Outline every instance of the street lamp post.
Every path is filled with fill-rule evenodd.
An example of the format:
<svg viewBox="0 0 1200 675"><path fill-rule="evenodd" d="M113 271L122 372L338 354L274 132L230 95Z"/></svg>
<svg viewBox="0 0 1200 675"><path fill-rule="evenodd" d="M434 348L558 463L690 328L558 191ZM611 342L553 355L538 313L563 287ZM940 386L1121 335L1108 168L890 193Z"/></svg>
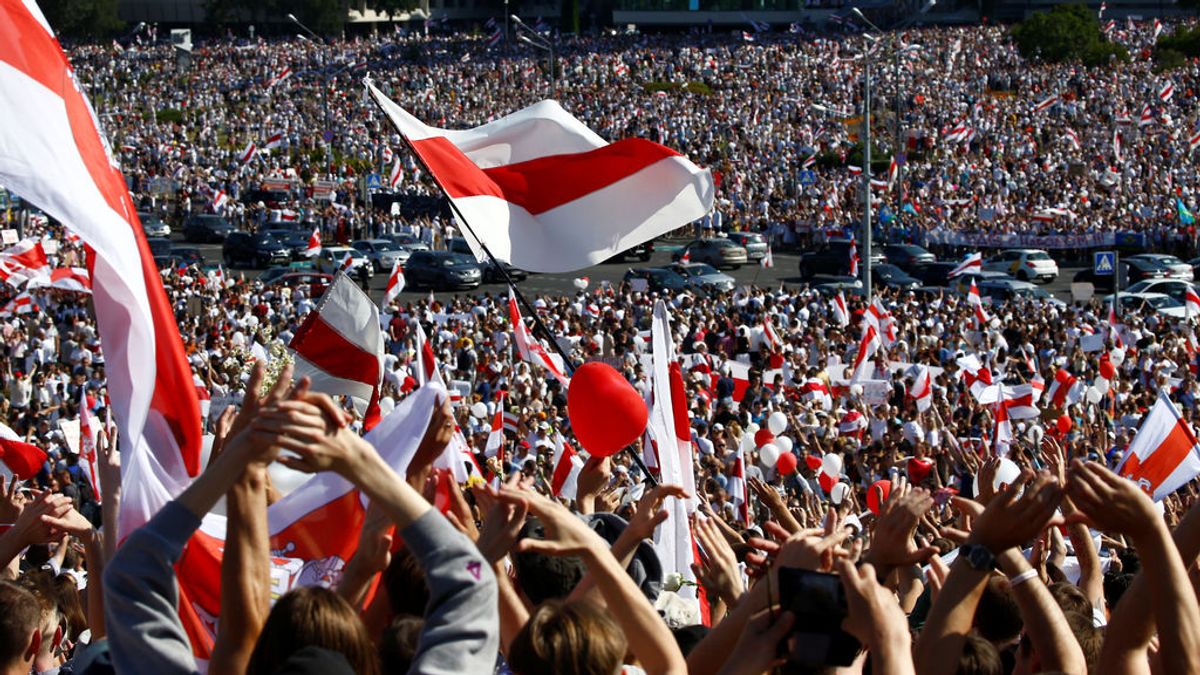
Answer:
<svg viewBox="0 0 1200 675"><path fill-rule="evenodd" d="M321 57L322 73L323 82L321 84L323 114L325 122L325 130L322 134L322 139L325 143L325 154L327 169L332 160L332 149L333 135L328 100L328 79L324 72L325 62L324 52L318 51ZM324 46L324 40L312 31L293 14L290 13L286 15L289 20L300 28L311 37L314 47L319 43ZM325 133L330 134L330 138L325 140ZM304 41L304 36L296 35Z"/></svg>
<svg viewBox="0 0 1200 675"><path fill-rule="evenodd" d="M871 127L871 61L868 53L864 57L864 103L863 126L864 149L863 153L864 196L863 236L864 252L862 270L864 297L870 302L872 295L872 280L871 257L873 235L872 230L872 206Z"/></svg>
<svg viewBox="0 0 1200 675"><path fill-rule="evenodd" d="M557 82L556 65L553 43L539 34L524 23L515 13L510 16L516 25L516 30L519 40L536 48L547 52L552 96L556 95Z"/></svg>

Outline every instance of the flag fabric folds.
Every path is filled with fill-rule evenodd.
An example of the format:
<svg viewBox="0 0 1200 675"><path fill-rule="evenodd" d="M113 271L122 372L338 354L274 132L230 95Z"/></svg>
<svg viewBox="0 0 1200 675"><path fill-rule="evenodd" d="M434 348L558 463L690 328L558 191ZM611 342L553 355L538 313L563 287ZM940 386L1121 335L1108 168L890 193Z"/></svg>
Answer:
<svg viewBox="0 0 1200 675"><path fill-rule="evenodd" d="M474 233L480 241L465 237L478 259L484 256L480 243L499 259L523 269L536 272L567 272L587 267L704 216L711 210L715 186L710 172L698 167L671 149L643 139L624 139L610 145L553 101L544 101L470 130L447 130L428 126L394 103L369 83L368 89L467 222L463 229Z"/></svg>
<svg viewBox="0 0 1200 675"><path fill-rule="evenodd" d="M1132 480L1156 501L1160 501L1200 474L1200 446L1193 430L1167 396L1161 395L1147 415L1129 447L1118 472L1122 476Z"/></svg>
<svg viewBox="0 0 1200 675"><path fill-rule="evenodd" d="M99 123L47 21L33 2L0 3L0 133L0 182L65 225L91 249L88 264L94 290L94 306L105 355L106 374L114 416L121 426L123 495L119 528L122 535L141 525L180 490L200 470L201 428L191 369L186 360L177 325L124 180L101 133Z"/></svg>
<svg viewBox="0 0 1200 675"><path fill-rule="evenodd" d="M521 359L544 369L565 387L569 384L570 379L563 372L563 366L561 358L549 353L543 344L534 337L522 319L514 291L510 288L509 307L509 316L514 335L514 341L517 347Z"/></svg>

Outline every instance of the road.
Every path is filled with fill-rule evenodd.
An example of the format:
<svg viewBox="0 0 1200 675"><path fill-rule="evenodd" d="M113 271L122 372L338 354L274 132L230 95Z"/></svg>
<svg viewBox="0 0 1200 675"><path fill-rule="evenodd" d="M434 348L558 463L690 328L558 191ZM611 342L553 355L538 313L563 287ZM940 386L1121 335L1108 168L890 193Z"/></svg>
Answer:
<svg viewBox="0 0 1200 675"><path fill-rule="evenodd" d="M518 283L518 287L528 295L550 294L555 295L573 294L576 290L573 281L579 277L588 277L590 289L595 289L603 280L617 285L630 267L653 267L671 263L671 253L677 249L678 244L664 243L656 246L652 259L646 263L638 261L604 263L582 271L571 273L532 274L524 281ZM795 254L774 253L774 268L765 269L756 264L750 264L726 273L734 277L739 285L752 284L777 288L782 283L790 288L803 283L797 272L799 256ZM1056 297L1066 302L1071 300L1070 288L1072 276L1079 268L1061 268L1059 278L1044 287ZM171 238L177 246L192 246L200 250L208 262L215 264L221 259L221 244L186 244L175 233ZM381 299L388 275L382 272L374 275L370 284L371 295L375 300ZM475 293L505 293L504 283L484 283ZM247 278L255 278L262 270L234 267L226 271L233 273L243 272ZM426 291L401 293L400 300L404 302L428 296Z"/></svg>

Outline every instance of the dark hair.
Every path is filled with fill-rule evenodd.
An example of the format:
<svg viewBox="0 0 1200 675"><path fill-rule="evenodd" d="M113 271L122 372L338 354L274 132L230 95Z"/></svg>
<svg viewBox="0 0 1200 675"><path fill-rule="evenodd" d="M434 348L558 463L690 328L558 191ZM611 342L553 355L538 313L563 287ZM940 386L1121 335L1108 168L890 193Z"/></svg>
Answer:
<svg viewBox="0 0 1200 675"><path fill-rule="evenodd" d="M1081 589L1067 582L1056 582L1049 585L1048 589L1056 602L1064 613L1075 612L1088 617L1092 617L1092 605Z"/></svg>
<svg viewBox="0 0 1200 675"><path fill-rule="evenodd" d="M1083 653L1089 674L1095 672L1097 668L1103 642L1104 634L1094 626L1093 619L1091 613L1085 614L1074 612L1065 612L1065 616L1073 634Z"/></svg>
<svg viewBox="0 0 1200 675"><path fill-rule="evenodd" d="M582 560L575 556L551 556L526 552L513 554L513 561L519 586L531 603L535 606L552 599L565 599L583 578L585 570ZM541 522L535 518L530 518L523 527L520 538L530 537L537 539L544 539L544 531Z"/></svg>
<svg viewBox="0 0 1200 675"><path fill-rule="evenodd" d="M974 625L981 637L995 644L1003 644L1017 638L1023 626L1019 608L1013 596L1012 591L1004 578L993 575L986 584L974 617Z"/></svg>
<svg viewBox="0 0 1200 675"><path fill-rule="evenodd" d="M383 572L382 581L387 594L391 610L394 615L406 615L420 617L424 615L430 596L425 573L407 546L403 546L394 553L388 566Z"/></svg>
<svg viewBox="0 0 1200 675"><path fill-rule="evenodd" d="M1126 591L1132 583L1134 575L1122 572L1105 574L1103 585L1104 594L1109 611L1115 611L1116 607Z"/></svg>
<svg viewBox="0 0 1200 675"><path fill-rule="evenodd" d="M246 672L250 675L270 675L276 672L293 653L306 646L315 646L341 653L359 675L379 675L380 671L378 657L364 626L349 603L332 591L322 587L301 587L292 590L278 600L271 611L251 655Z"/></svg>
<svg viewBox="0 0 1200 675"><path fill-rule="evenodd" d="M0 581L0 665L7 667L20 661L29 646L32 632L40 630L41 612L41 605L35 596L27 590L7 581Z"/></svg>
<svg viewBox="0 0 1200 675"><path fill-rule="evenodd" d="M540 605L532 614L526 624L514 639L509 650L509 664L516 675L556 675L566 673L577 675L611 675L617 672L623 661L628 647L625 635L606 610L586 601L569 603L553 600Z"/></svg>
<svg viewBox="0 0 1200 675"><path fill-rule="evenodd" d="M682 654L686 657L704 637L708 634L709 630L706 626L700 625L693 625L672 629L673 636Z"/></svg>
<svg viewBox="0 0 1200 675"><path fill-rule="evenodd" d="M982 637L974 634L968 634L964 642L956 675L1003 675L1004 671L1000 655L993 643Z"/></svg>
<svg viewBox="0 0 1200 675"><path fill-rule="evenodd" d="M381 637L379 645L379 654L383 673L405 673L410 670L413 659L416 655L420 633L424 626L424 620L414 616L397 616L384 631Z"/></svg>

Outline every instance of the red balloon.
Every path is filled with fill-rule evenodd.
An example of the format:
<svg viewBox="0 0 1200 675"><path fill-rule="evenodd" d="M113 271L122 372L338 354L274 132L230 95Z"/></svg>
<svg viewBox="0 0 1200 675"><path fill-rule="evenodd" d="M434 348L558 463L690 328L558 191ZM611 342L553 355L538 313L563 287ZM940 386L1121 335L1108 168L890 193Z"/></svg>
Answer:
<svg viewBox="0 0 1200 675"><path fill-rule="evenodd" d="M920 458L912 457L907 464L907 470L910 482L914 485L919 485L928 477L933 467L933 461L928 458Z"/></svg>
<svg viewBox="0 0 1200 675"><path fill-rule="evenodd" d="M1059 433L1064 435L1070 431L1073 425L1071 418L1067 415L1064 414L1057 419L1056 423L1056 427Z"/></svg>
<svg viewBox="0 0 1200 675"><path fill-rule="evenodd" d="M789 475L795 471L798 465L798 458L791 452L787 452L780 455L776 463L776 469L779 474L784 475Z"/></svg>
<svg viewBox="0 0 1200 675"><path fill-rule="evenodd" d="M568 392L568 414L574 434L582 446L593 456L608 457L618 452L638 438L647 427L648 411L643 398L624 377L609 365L599 362L590 362L578 368L572 376Z"/></svg>
<svg viewBox="0 0 1200 675"><path fill-rule="evenodd" d="M811 454L805 457L806 464L813 472L819 472L822 466L822 456Z"/></svg>
<svg viewBox="0 0 1200 675"><path fill-rule="evenodd" d="M818 474L818 481L821 488L826 494L830 494L834 485L840 482L838 477L829 475L823 472Z"/></svg>
<svg viewBox="0 0 1200 675"><path fill-rule="evenodd" d="M1100 361L1099 370L1100 376L1107 380L1111 380L1115 379L1116 369L1114 365L1107 358Z"/></svg>
<svg viewBox="0 0 1200 675"><path fill-rule="evenodd" d="M767 428L763 427L756 432L754 438L756 447L760 448L765 445L771 443L775 438L774 434Z"/></svg>
<svg viewBox="0 0 1200 675"><path fill-rule="evenodd" d="M890 480L884 479L877 481L871 485L867 492L867 506L872 513L879 515L881 510L881 505L890 497L891 484Z"/></svg>

